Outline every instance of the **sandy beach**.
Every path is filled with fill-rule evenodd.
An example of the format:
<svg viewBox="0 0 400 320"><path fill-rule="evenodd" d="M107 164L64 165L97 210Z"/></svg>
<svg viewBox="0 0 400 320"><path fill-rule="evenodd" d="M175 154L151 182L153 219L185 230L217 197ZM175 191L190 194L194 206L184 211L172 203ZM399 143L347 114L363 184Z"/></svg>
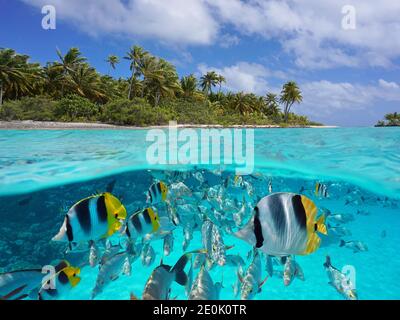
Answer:
<svg viewBox="0 0 400 320"><path fill-rule="evenodd" d="M28 120L24 121L0 121L0 130L3 129L36 130L69 130L73 129L90 130L113 129L119 130L123 129L130 130L134 130L158 128L168 128L168 125L142 127L132 126L120 126L101 123L65 122L35 121ZM202 125L196 124L178 124L177 128L224 128L224 126L215 124ZM232 125L230 126L226 126L226 128L283 128L277 125ZM287 128L336 128L336 126L293 126Z"/></svg>

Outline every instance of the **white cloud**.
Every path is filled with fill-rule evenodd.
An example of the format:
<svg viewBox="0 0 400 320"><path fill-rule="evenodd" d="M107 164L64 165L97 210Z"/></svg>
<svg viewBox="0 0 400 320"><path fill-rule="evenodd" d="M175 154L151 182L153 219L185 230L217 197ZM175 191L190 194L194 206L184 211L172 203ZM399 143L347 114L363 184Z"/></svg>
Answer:
<svg viewBox="0 0 400 320"><path fill-rule="evenodd" d="M46 4L52 4L56 6L58 17L75 24L84 31L92 35L100 35L104 33L129 36L133 38L140 37L154 38L170 44L208 45L217 44L227 47L237 44L241 35L258 36L279 41L286 52L292 54L297 65L302 68L362 67L369 66L391 67L394 59L400 57L400 41L396 41L396 35L400 34L400 1L384 0L306 0L148 0L20 0L40 8ZM346 5L353 5L356 11L356 30L346 30L342 28L342 8Z"/></svg>
<svg viewBox="0 0 400 320"><path fill-rule="evenodd" d="M384 0L349 0L272 0L268 1L260 0L243 1L239 0L207 0L210 5L215 8L220 20L235 27L238 33L252 35L259 35L268 39L275 38L279 40L286 51L294 55L296 64L300 67L311 68L328 68L342 66L352 67L372 66L391 67L393 59L400 56L400 41L395 41L396 35L400 33L400 21L398 17L400 10L400 1ZM356 30L344 30L341 23L343 18L342 9L343 5L354 5L356 12Z"/></svg>
<svg viewBox="0 0 400 320"><path fill-rule="evenodd" d="M239 62L231 66L226 66L221 68L211 67L204 64L199 64L198 69L201 74L204 74L208 71L214 71L222 75L226 78L226 83L223 87L228 90L236 92L241 91L248 93L255 93L263 95L272 89L268 83L267 78L281 78L285 77L285 73L278 71L272 71L260 64L244 62Z"/></svg>
<svg viewBox="0 0 400 320"><path fill-rule="evenodd" d="M133 38L140 37L156 38L162 41L175 44L198 44L203 45L213 43L218 34L219 26L212 16L207 6L202 0L84 0L21 0L26 3L38 7L49 4L56 6L57 17L63 20L74 24L84 31L94 36L105 34L103 33L129 36Z"/></svg>
<svg viewBox="0 0 400 320"><path fill-rule="evenodd" d="M367 85L347 82L333 82L325 80L315 81L307 81L299 82L299 86L302 92L303 97L303 101L299 107L296 107L296 112L309 116L314 119L321 119L329 122L330 116L340 112L368 110L377 106L382 102L400 102L400 84L393 82L389 82L383 79L379 79L376 83ZM270 85L271 79L275 83L279 81L281 85L289 79L284 72L270 70L260 64L244 62L239 62L233 65L218 68L208 66L205 64L199 64L198 69L200 74L204 74L208 71L213 71L223 75L226 79L225 89L235 92L243 91L248 93L253 92L263 96L266 92L280 93L282 86Z"/></svg>
<svg viewBox="0 0 400 320"><path fill-rule="evenodd" d="M399 84L392 82L388 82L380 78L377 84L369 85L353 84L346 82L332 82L324 80L304 83L300 85L303 95L303 103L298 111L313 117L326 117L335 113L344 111L367 110L378 105L382 102L400 102L400 88Z"/></svg>

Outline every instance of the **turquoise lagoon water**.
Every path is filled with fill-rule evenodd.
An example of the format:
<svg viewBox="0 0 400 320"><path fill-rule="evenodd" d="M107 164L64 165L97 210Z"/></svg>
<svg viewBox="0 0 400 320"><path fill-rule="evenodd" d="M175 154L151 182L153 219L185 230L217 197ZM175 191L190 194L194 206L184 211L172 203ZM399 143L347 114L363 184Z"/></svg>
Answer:
<svg viewBox="0 0 400 320"><path fill-rule="evenodd" d="M274 192L300 192L312 198L321 211L350 215L355 219L345 223L330 221L330 226L345 227L352 235L339 237L328 231L328 237L322 236L322 246L312 255L295 257L305 273L305 281L295 279L290 286L284 286L282 278L277 274L271 276L255 299L344 299L329 283L323 264L327 254L331 257L333 265L339 269L346 265L353 266L356 272L356 286L359 299L400 299L400 287L398 281L400 266L400 130L396 128L337 128L333 129L255 129L254 134L255 149L254 176L243 176L254 190L252 202L268 194L268 182L271 181ZM129 213L145 205L145 193L155 178L168 177L168 183L182 181L189 187L198 190L206 186L193 183L193 173L200 172L207 182L207 187L218 185L235 176L234 165L186 165L164 166L149 165L146 159L146 150L150 143L145 140L147 130L96 130L28 131L2 130L0 136L0 272L40 267L66 257L73 264L81 265L81 283L58 298L63 299L89 299L99 270L87 265L84 251L65 256L66 245L50 241L61 225L65 212L77 201L94 193L113 187L113 193L121 198ZM157 254L152 266L144 267L139 257L133 264L131 276L122 275L103 290L95 299L128 299L131 292L140 298L145 283L153 269L157 266L163 254L163 240L153 240L151 244ZM224 280L220 299L235 299L232 286L236 281L236 266L216 266L210 272L214 282ZM235 246L227 254L240 254L246 263L245 270L249 262L246 257L252 247L224 232L224 244ZM182 253L183 231L179 224L174 231L174 251L163 262L173 266ZM361 241L367 245L369 251L355 252L339 245L341 239ZM197 228L186 251L198 249L201 243L201 233ZM316 196L313 191L317 181L327 185L328 197ZM185 289L173 283L171 296L186 300ZM225 199L239 199L243 190L226 189ZM110 240L116 244L122 236L114 235ZM263 262L263 278L267 275ZM282 270L281 266L275 266L275 270Z"/></svg>

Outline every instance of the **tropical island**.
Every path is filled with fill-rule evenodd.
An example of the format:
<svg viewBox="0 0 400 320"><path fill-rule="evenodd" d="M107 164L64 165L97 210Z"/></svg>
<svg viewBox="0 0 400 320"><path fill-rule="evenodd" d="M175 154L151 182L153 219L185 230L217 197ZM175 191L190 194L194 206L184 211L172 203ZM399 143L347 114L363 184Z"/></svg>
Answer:
<svg viewBox="0 0 400 320"><path fill-rule="evenodd" d="M109 73L105 75L101 74L87 61L78 48L72 48L64 54L57 49L57 61L47 63L43 66L38 63L32 63L28 55L20 54L11 49L0 49L0 120L5 121L25 120L59 122L101 123L122 126L149 126L166 125L171 119L181 124L231 126L236 125L294 127L321 125L311 121L305 116L298 115L292 112L293 106L302 102L302 93L295 81L289 81L284 84L280 93L266 93L264 97L253 93L235 92L224 92L221 88L226 79L214 71L209 71L198 79L192 74L179 78L175 66L163 59L153 55L139 46L132 46L123 58L130 62L130 78L117 78L111 76L121 59L111 54L105 61L109 66Z"/></svg>
<svg viewBox="0 0 400 320"><path fill-rule="evenodd" d="M377 127L389 127L400 126L400 114L399 114L396 112L392 113L386 114L384 118L386 120L381 120L374 126Z"/></svg>

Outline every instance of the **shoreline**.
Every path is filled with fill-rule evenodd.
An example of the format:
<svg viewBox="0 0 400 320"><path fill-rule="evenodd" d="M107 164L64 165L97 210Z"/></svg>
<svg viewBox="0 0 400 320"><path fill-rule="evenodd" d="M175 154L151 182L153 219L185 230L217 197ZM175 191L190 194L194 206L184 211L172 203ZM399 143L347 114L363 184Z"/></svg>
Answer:
<svg viewBox="0 0 400 320"><path fill-rule="evenodd" d="M0 130L69 130L73 129L90 130L102 130L106 129L123 130L135 130L169 128L169 125L161 125L141 127L135 126L121 126L103 123L65 122L37 121L28 120L23 121L0 121ZM199 124L178 124L177 128L256 128L263 128L267 129L280 128L339 128L336 126L315 126L311 125L307 126L290 126L284 127L277 125L230 125L226 126L214 124L209 124L205 125Z"/></svg>

